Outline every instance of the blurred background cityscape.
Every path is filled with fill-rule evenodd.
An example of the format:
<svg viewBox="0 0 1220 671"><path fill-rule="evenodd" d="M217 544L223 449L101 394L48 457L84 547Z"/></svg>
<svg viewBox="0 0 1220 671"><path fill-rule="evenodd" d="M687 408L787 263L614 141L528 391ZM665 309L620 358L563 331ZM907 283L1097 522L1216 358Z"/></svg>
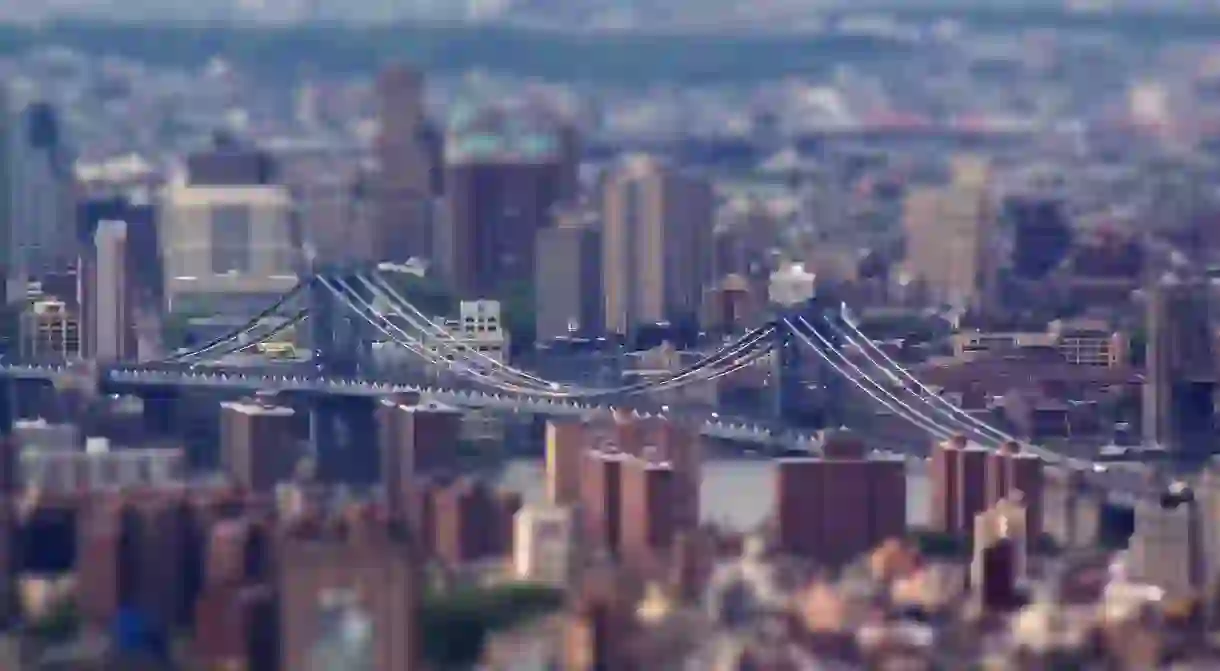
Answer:
<svg viewBox="0 0 1220 671"><path fill-rule="evenodd" d="M499 670L1220 668L1220 485L1216 300L1220 246L1220 3L1204 0L623 2L520 0L195 0L7 0L0 16L0 669Z"/></svg>

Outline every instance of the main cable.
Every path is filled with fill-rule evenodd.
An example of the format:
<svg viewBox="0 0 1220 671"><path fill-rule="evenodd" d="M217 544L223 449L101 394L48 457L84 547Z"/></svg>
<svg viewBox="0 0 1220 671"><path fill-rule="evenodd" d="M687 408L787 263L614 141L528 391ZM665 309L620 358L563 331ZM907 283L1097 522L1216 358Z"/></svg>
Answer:
<svg viewBox="0 0 1220 671"><path fill-rule="evenodd" d="M911 390L914 395L922 400L930 406L942 406L938 411L953 418L956 423L968 427L971 431L985 435L991 440L1020 442L1010 435L977 418L949 401L907 371L848 320L844 314L845 328L839 326L829 319L825 319L831 328L839 335L855 346L872 364L892 378L898 381L904 380L909 384L913 384L921 393Z"/></svg>
<svg viewBox="0 0 1220 671"><path fill-rule="evenodd" d="M309 315L308 310L302 309L288 320L279 324L267 332L250 341L243 344L231 344L218 353L212 352L204 362L212 362L229 355L241 352L255 346L266 343L272 338L304 321Z"/></svg>
<svg viewBox="0 0 1220 671"><path fill-rule="evenodd" d="M273 315L298 295L315 280L310 280L309 282L299 283L291 290L283 294L274 302L256 315L244 325L235 330L216 338L193 350L172 355L161 360L156 363L175 363L187 358L195 357L213 350L240 339L260 326L263 320Z"/></svg>
<svg viewBox="0 0 1220 671"><path fill-rule="evenodd" d="M365 286L387 301L392 309L413 327L423 332L431 330L443 341L448 341L446 348L467 358L478 358L509 375L539 386L548 391L559 391L575 395L604 393L608 391L549 381L517 368L477 350L467 347L446 329L432 320L398 292L379 274L373 274L373 281L362 274L357 277ZM774 326L768 324L752 330L731 342L723 344L718 350L678 371L670 379L683 379L693 371L701 369L717 361L739 346L747 342L757 343L762 334L770 335ZM414 317L402 313L402 307L410 311Z"/></svg>
<svg viewBox="0 0 1220 671"><path fill-rule="evenodd" d="M989 433L1001 440L1015 442L1039 457L1048 461L1060 462L1080 468L1092 467L1095 462L1065 456L1043 447L1021 440L971 415L942 397L908 371L873 342L854 325L848 317L845 305L841 310L843 321L859 338L855 339L841 330L844 336L856 344L857 348L870 350L886 363L885 371L892 376L897 375L913 384L927 396L924 402L933 405L933 401L939 402L944 409L938 411L964 417L965 421L975 426L975 431L981 433ZM865 357L870 355L865 351Z"/></svg>
<svg viewBox="0 0 1220 671"><path fill-rule="evenodd" d="M741 355L753 350L770 332L765 330L755 338L715 357L713 362L691 367L687 370L661 381L654 381L615 388L570 392L528 388L499 381L490 380L488 376L458 359L450 360L429 352L427 347L377 311L344 280L335 277L333 284L329 279L320 278L326 287L351 310L400 346L435 365L447 367L459 374L465 373L468 378L506 393L560 399L582 400L594 398L633 394L668 388L702 379L700 375L722 364L728 359L737 357L730 367L740 361ZM400 335L394 335L389 329L397 330ZM353 299L362 304L358 308ZM712 375L722 372L712 370Z"/></svg>
<svg viewBox="0 0 1220 671"><path fill-rule="evenodd" d="M814 329L810 329L811 333L822 341L821 348L816 344L789 319L785 319L785 324L807 348L813 351L840 376L854 385L877 403L939 440L946 440L954 434L938 423L916 412L912 413L909 408L903 409L906 404L891 402L895 400L883 386L864 375L863 380L875 386L881 395L866 386L858 379L849 374L840 364L833 360L828 352L834 352L838 358L850 365L855 365L841 353L836 351L833 346ZM883 396L891 396L889 401ZM801 322L807 324L802 317Z"/></svg>

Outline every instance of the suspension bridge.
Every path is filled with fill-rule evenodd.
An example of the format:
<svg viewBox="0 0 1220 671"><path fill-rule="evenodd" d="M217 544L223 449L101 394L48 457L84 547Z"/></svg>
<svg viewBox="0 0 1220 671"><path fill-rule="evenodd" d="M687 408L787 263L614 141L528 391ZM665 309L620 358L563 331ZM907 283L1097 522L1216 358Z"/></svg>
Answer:
<svg viewBox="0 0 1220 671"><path fill-rule="evenodd" d="M772 320L726 343L695 362L658 379L603 388L545 379L468 345L414 305L377 272L360 270L317 274L299 284L238 329L198 346L149 364L109 366L96 371L96 384L103 390L203 388L249 392L262 391L296 392L341 397L379 397L407 391L455 406L569 417L622 408L652 415L650 397L695 384L711 382L753 366L771 364L777 420L800 410L806 384L801 371L811 363L820 373L829 403L843 402L849 389L938 442L961 434L976 445L993 449L1010 440L1049 462L1084 473L1098 487L1125 498L1147 494L1150 486L1140 477L1128 477L1092 460L1068 457L1016 437L962 409L925 384L860 331L847 307L814 300L777 308ZM316 358L308 373L278 373L213 367L228 356L269 341L284 331L307 321ZM368 333L406 351L456 383L452 384L407 384L377 378L366 371ZM713 416L699 418L704 435L755 444L816 447L816 433L782 428L779 422L751 422ZM0 375L19 380L52 380L77 373L70 365L0 362ZM271 316L287 317L269 327Z"/></svg>

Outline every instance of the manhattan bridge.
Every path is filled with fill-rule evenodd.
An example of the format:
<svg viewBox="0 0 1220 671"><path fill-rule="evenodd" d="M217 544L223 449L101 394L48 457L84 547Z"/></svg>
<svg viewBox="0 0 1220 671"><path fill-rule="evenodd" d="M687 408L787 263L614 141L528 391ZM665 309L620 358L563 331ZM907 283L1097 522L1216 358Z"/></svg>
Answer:
<svg viewBox="0 0 1220 671"><path fill-rule="evenodd" d="M909 423L930 441L943 441L959 434L980 447L994 449L1011 440L1021 444L1023 449L1061 467L1079 472L1095 491L1125 500L1153 493L1145 480L1084 459L1071 458L1021 440L961 408L921 381L859 330L847 306L816 297L795 305L776 307L769 320L686 366L655 379L610 387L594 387L546 379L469 346L410 302L377 271L347 270L312 274L234 331L156 362L102 366L85 373L100 392L140 396L147 415L167 414L183 391L202 390L238 394L271 393L308 398L311 406L311 436L316 450L339 440L342 424L360 416L371 422L375 399L408 392L456 407L563 417L620 409L647 415L657 412L656 394L718 379L766 362L771 365L775 421L765 422L698 416L704 436L771 448L817 449L816 432L792 428L784 419L800 413L806 384L801 371L815 368L831 402L857 398ZM223 360L300 325L308 327L315 359L306 370L224 366ZM370 331L384 342L405 351L444 375L421 382L403 383L367 370ZM0 374L17 386L57 384L83 373L73 364L1 361ZM269 326L277 314L289 317Z"/></svg>

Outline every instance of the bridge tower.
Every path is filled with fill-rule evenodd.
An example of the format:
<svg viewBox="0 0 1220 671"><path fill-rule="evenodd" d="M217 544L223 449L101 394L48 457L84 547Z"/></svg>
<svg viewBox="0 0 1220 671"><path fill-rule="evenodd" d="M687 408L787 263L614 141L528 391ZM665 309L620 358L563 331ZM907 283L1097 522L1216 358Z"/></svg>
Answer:
<svg viewBox="0 0 1220 671"><path fill-rule="evenodd" d="M831 329L818 327L828 318L834 319L826 302L815 297L798 303L774 306L775 328L773 345L775 349L773 379L774 383L773 418L778 425L784 427L821 428L840 425L844 422L843 405L844 388L840 375L819 356L807 350L806 339L825 351L825 345L803 324L807 323L836 348L839 344Z"/></svg>
<svg viewBox="0 0 1220 671"><path fill-rule="evenodd" d="M308 293L310 332L315 361L323 374L337 376L355 376L360 372L363 347L358 316L318 278L323 277L330 279L332 284L339 280L356 289L362 285L355 279L356 273L349 268L318 268L306 280Z"/></svg>
<svg viewBox="0 0 1220 671"><path fill-rule="evenodd" d="M361 290L363 286L358 279L360 269L348 267L315 267L308 281L310 335L320 375L354 377L362 372L366 349L362 319L319 278L325 277L336 289L345 285L370 300ZM356 465L368 460L357 459L350 451L366 443L372 431L368 425L372 418L371 399L360 397L318 395L311 398L310 441L314 458L327 481L366 481L367 473Z"/></svg>

